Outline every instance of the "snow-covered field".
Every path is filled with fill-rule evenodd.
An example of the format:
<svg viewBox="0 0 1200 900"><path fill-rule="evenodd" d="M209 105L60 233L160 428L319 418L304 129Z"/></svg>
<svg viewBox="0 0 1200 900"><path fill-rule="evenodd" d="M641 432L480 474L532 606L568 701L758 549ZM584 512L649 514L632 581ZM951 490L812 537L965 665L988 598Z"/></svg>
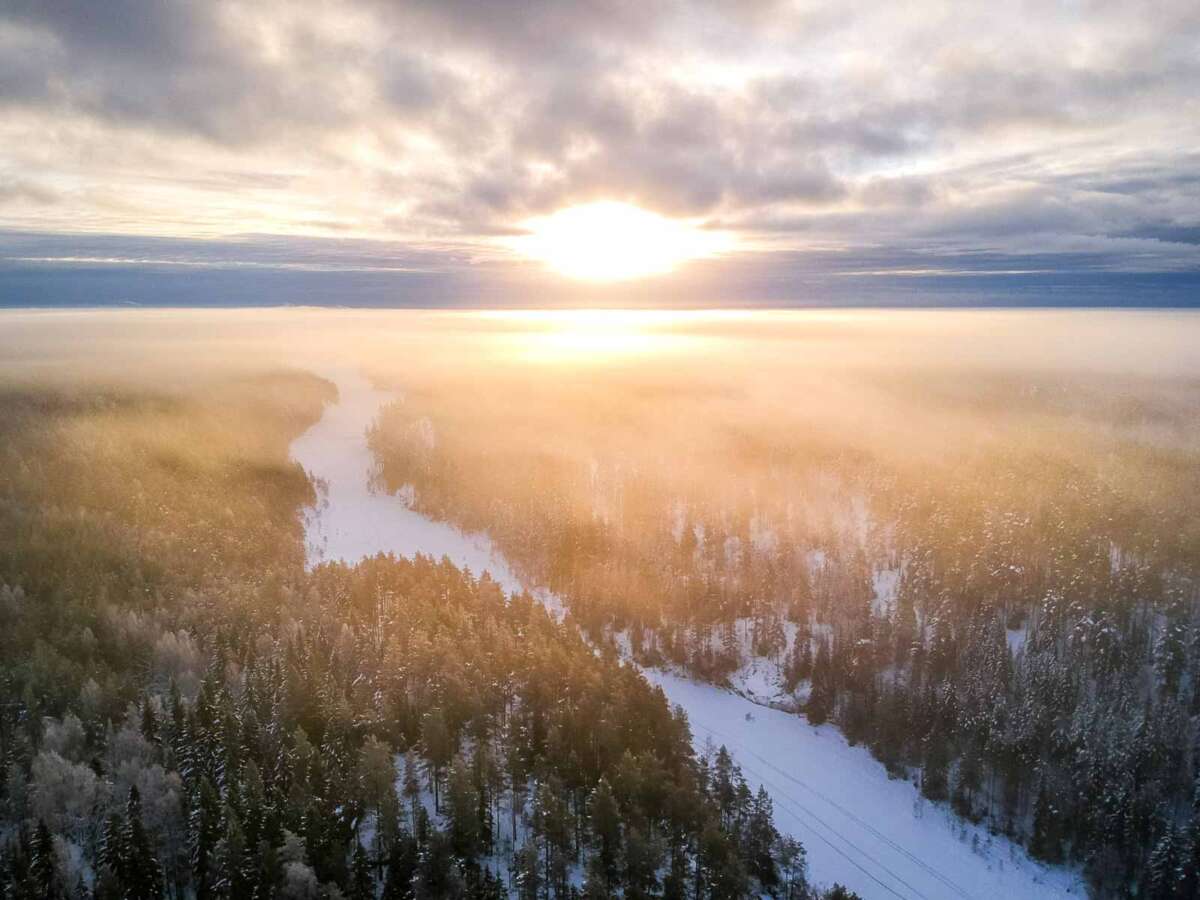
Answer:
<svg viewBox="0 0 1200 900"><path fill-rule="evenodd" d="M644 674L688 713L698 750L710 741L728 746L755 791L761 783L772 796L778 827L806 844L811 879L819 884L842 883L866 898L902 898L908 900L979 898L1084 897L1083 883L1075 871L1036 864L1014 843L956 819L944 808L924 802L911 782L889 779L883 767L862 747L850 747L833 726L813 727L796 715L760 706L743 696L670 673L648 670ZM356 371L342 370L324 374L338 385L339 399L314 426L291 445L292 456L323 486L319 503L305 515L310 563L336 559L354 562L379 552L444 556L478 574L486 570L507 590L519 590L521 583L485 535L468 535L416 513L399 498L371 488L374 464L365 433L390 395L376 390ZM768 684L746 683L769 694ZM552 596L538 591L552 605Z"/></svg>

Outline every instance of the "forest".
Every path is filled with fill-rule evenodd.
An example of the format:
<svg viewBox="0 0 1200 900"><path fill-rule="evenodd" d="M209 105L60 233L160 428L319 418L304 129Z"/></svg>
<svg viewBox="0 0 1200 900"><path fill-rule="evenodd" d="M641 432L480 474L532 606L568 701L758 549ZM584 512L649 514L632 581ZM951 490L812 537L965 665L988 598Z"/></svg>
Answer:
<svg viewBox="0 0 1200 900"><path fill-rule="evenodd" d="M506 315L216 313L175 331L154 316L76 316L68 343L56 319L14 319L0 346L0 898L671 897L851 897L843 887L812 884L803 845L777 831L771 795L752 790L733 753L695 742L687 717L637 671L657 668L713 683L840 732L944 813L1020 843L1037 859L1082 873L1094 897L1192 898L1200 865L1200 372L1176 322L1153 317L1042 319L1034 341L1025 314L658 317L626 324ZM488 535L526 585L554 590L567 614L561 623L529 594L506 595L488 576L422 557L308 564L303 517L325 490L289 457L289 447L336 399L329 367L353 366L395 397L368 433L375 487L431 518Z"/></svg>
<svg viewBox="0 0 1200 900"><path fill-rule="evenodd" d="M803 847L774 829L770 797L752 792L725 748L694 754L687 719L612 651L597 653L574 624L559 624L528 596L507 596L491 581L435 560L386 557L306 569L300 510L316 500L315 488L288 455L288 443L317 419L334 391L328 382L292 368L202 373L170 380L6 378L0 391L0 895L8 900L198 898L671 897L676 898L809 897Z"/></svg>
<svg viewBox="0 0 1200 900"><path fill-rule="evenodd" d="M527 577L558 591L592 640L626 648L643 665L668 667L738 690L749 663L774 669L778 690L763 701L795 710L813 723L833 721L851 741L867 746L893 776L916 781L923 795L1020 842L1042 861L1080 865L1097 896L1192 897L1200 888L1200 765L1197 724L1200 707L1200 383L1193 372L1121 373L1088 365L961 362L830 358L834 337L758 340L752 356L733 353L701 332L685 350L646 362L618 357L573 370L528 357L492 365L487 378L448 368L391 374L401 398L387 410L371 436L385 483L430 516L488 532Z"/></svg>

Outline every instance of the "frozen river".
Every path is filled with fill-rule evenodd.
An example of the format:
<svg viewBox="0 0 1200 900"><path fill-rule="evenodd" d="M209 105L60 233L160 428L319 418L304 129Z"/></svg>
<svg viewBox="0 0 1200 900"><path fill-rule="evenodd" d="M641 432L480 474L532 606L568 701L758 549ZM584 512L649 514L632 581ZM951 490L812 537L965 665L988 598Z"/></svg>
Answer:
<svg viewBox="0 0 1200 900"><path fill-rule="evenodd" d="M811 727L799 716L761 707L738 695L673 674L649 670L644 674L687 712L699 748L709 741L729 747L754 790L763 784L773 798L778 828L800 839L806 847L811 879L818 884L842 883L865 898L901 898L905 900L951 900L965 898L1084 897L1086 892L1076 872L1037 864L1012 842L952 817L945 809L924 802L912 783L891 779L865 749L849 746L833 726ZM341 560L352 563L380 552L445 557L477 574L487 571L510 592L522 584L484 534L467 534L414 512L402 499L373 488L374 461L366 440L367 431L391 395L377 390L359 373L350 369L322 373L338 385L339 399L327 408L321 420L292 443L291 454L319 485L319 503L305 513L308 561Z"/></svg>

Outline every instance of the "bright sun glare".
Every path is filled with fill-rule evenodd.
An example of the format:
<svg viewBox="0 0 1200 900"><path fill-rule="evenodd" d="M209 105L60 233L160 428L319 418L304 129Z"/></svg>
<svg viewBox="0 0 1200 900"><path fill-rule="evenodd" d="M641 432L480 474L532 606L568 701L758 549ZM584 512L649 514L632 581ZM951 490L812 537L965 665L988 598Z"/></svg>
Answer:
<svg viewBox="0 0 1200 900"><path fill-rule="evenodd" d="M690 260L713 255L730 248L732 237L725 233L704 230L694 222L670 219L626 203L614 202L597 202L564 209L523 223L529 233L514 240L515 248L565 276L592 281L618 281L663 274Z"/></svg>

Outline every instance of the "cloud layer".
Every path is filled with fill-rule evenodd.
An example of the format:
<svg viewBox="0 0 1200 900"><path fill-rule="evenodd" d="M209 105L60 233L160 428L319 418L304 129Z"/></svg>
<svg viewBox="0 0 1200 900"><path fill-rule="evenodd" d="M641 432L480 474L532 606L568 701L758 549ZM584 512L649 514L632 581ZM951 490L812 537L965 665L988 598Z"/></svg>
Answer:
<svg viewBox="0 0 1200 900"><path fill-rule="evenodd" d="M502 241L525 220L574 203L614 198L737 232L743 253L680 275L671 289L770 294L777 303L819 277L830 292L842 280L1011 278L1013 285L1075 273L1083 285L1117 273L1194 284L1200 268L1200 52L1200 7L1192 0L1046 4L683 2L371 2L343 3L11 0L0 15L0 285L7 301L53 268L202 267L177 257L199 252L207 269L341 272L460 296L563 288L512 257Z"/></svg>

